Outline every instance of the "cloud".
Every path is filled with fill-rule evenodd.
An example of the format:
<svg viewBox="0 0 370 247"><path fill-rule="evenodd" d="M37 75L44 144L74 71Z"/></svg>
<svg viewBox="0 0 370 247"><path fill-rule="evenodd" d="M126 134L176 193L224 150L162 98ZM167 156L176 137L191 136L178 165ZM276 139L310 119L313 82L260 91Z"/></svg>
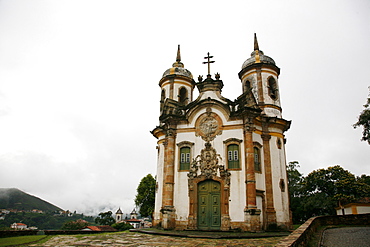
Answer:
<svg viewBox="0 0 370 247"><path fill-rule="evenodd" d="M266 1L262 2L238 1L230 3L204 1L177 2L77 1L1 1L0 6L0 114L0 187L16 187L66 209L95 214L100 210L121 208L125 212L131 212L137 186L143 176L156 171L156 139L149 133L158 123L160 91L158 84L163 72L175 62L177 44L181 45L182 61L195 77L206 74L203 58L209 51L216 61L211 68L212 73L219 72L224 83L223 95L233 101L239 96L241 88L238 72L253 49L253 33L257 32L260 48L275 60L281 69L279 84L284 119L293 120L290 130L286 132L288 161L298 160L305 175L314 169L339 164L357 175L370 173L368 145L360 141L361 130L351 128L367 99L370 74L368 69L370 53L368 46L370 36L368 25L370 17L366 11L370 8L369 1L325 3L314 1L303 3L288 1Z"/></svg>

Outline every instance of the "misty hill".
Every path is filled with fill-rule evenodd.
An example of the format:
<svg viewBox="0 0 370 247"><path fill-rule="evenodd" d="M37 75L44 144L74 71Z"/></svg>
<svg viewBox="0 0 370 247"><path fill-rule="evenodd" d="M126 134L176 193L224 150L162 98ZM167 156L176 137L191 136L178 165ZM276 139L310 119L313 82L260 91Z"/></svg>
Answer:
<svg viewBox="0 0 370 247"><path fill-rule="evenodd" d="M41 210L45 212L50 211L58 211L63 209L56 206L37 197L28 194L18 189L14 188L0 188L0 209L11 209L24 210L26 211L36 209Z"/></svg>

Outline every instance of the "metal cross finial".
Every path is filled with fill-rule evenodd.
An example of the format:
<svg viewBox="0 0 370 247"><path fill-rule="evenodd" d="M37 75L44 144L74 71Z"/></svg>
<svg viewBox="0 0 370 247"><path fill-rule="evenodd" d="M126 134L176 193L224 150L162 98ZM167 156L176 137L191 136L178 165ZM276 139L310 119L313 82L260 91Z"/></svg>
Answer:
<svg viewBox="0 0 370 247"><path fill-rule="evenodd" d="M203 64L208 64L208 75L210 75L210 63L214 63L216 61L210 61L211 58L213 58L213 56L210 56L209 52L208 51L207 55L208 56L203 58L208 60L206 61L208 62L203 62Z"/></svg>

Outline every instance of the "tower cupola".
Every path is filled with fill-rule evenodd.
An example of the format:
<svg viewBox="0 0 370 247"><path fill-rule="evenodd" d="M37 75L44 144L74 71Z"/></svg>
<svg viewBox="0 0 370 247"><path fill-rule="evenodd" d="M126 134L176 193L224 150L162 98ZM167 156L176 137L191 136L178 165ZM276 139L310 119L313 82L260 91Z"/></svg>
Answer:
<svg viewBox="0 0 370 247"><path fill-rule="evenodd" d="M172 65L172 67L168 69L164 72L159 84L161 88L161 112L166 100L170 100L175 101L181 105L186 105L192 101L193 94L193 90L195 86L195 82L192 75L190 71L184 68L184 64L181 61L180 45L179 44L176 57L176 61Z"/></svg>
<svg viewBox="0 0 370 247"><path fill-rule="evenodd" d="M256 35L255 33L254 40L254 50L251 54L251 57L249 58L243 63L242 68L243 69L253 64L262 63L267 64L271 64L275 65L275 62L271 57L264 55L263 51L259 50L259 47Z"/></svg>
<svg viewBox="0 0 370 247"><path fill-rule="evenodd" d="M193 79L193 77L190 71L184 68L184 64L181 62L180 45L178 45L178 49L176 59L176 63L175 61L172 65L172 68L167 69L163 74L162 79L167 76L174 75L182 76L187 77L191 79Z"/></svg>
<svg viewBox="0 0 370 247"><path fill-rule="evenodd" d="M241 71L239 73L239 77L242 83L243 94L244 92L251 91L256 99L259 107L260 107L264 114L270 117L277 117L281 118L281 107L280 103L279 94L278 78L280 73L280 69L276 65L275 61L270 57L264 54L259 48L256 34L254 34L254 49L249 58L243 63Z"/></svg>

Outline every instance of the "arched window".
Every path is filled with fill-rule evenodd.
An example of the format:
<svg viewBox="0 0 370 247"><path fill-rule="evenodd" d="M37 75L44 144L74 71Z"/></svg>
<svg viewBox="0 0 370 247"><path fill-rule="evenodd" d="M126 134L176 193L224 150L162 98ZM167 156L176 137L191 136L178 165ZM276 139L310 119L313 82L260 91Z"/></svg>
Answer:
<svg viewBox="0 0 370 247"><path fill-rule="evenodd" d="M187 104L188 95L187 91L185 87L181 87L181 89L179 91L179 102L182 104Z"/></svg>
<svg viewBox="0 0 370 247"><path fill-rule="evenodd" d="M258 147L254 147L254 164L255 172L261 172L261 164L260 149Z"/></svg>
<svg viewBox="0 0 370 247"><path fill-rule="evenodd" d="M179 170L182 171L186 170L185 171L190 169L190 162L191 158L190 153L190 147L181 147L180 150L180 165Z"/></svg>
<svg viewBox="0 0 370 247"><path fill-rule="evenodd" d="M231 169L239 169L240 167L240 165L239 145L235 144L231 144L227 146L227 152L228 168Z"/></svg>
<svg viewBox="0 0 370 247"><path fill-rule="evenodd" d="M244 92L246 92L250 90L251 88L251 83L248 79L245 83L244 88Z"/></svg>
<svg viewBox="0 0 370 247"><path fill-rule="evenodd" d="M268 80L268 89L269 97L270 95L271 99L276 100L278 96L277 84L276 83L275 79L272 77L271 76Z"/></svg>
<svg viewBox="0 0 370 247"><path fill-rule="evenodd" d="M164 104L165 98L165 89L162 89L161 95L160 106L161 111L162 109Z"/></svg>

